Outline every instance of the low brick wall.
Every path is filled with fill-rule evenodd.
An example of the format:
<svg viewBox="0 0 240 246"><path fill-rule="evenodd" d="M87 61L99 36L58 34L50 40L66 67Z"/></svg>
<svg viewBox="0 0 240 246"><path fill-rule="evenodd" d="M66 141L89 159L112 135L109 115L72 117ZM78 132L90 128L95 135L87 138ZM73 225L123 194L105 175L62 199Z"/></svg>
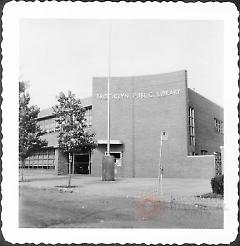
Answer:
<svg viewBox="0 0 240 246"><path fill-rule="evenodd" d="M184 164L184 170L181 170L186 174L183 176L187 177L192 178L201 178L210 179L215 176L214 175L215 171L214 170L214 155L205 155L201 156L188 156Z"/></svg>

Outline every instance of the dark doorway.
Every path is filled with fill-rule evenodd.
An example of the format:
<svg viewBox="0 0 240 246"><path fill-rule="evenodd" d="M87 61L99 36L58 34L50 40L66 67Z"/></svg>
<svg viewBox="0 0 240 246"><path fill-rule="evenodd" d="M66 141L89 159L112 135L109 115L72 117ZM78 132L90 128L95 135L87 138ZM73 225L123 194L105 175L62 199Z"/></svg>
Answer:
<svg viewBox="0 0 240 246"><path fill-rule="evenodd" d="M89 154L75 154L74 157L74 173L77 174L90 174L90 161Z"/></svg>

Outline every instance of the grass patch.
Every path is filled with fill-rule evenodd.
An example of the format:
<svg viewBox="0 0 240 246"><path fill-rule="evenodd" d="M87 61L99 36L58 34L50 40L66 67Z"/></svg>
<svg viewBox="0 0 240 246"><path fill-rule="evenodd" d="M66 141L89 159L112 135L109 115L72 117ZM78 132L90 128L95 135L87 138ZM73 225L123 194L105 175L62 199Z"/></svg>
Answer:
<svg viewBox="0 0 240 246"><path fill-rule="evenodd" d="M211 192L209 193L208 193L201 195L196 196L196 197L205 198L214 198L223 199L223 195L222 194L218 194Z"/></svg>

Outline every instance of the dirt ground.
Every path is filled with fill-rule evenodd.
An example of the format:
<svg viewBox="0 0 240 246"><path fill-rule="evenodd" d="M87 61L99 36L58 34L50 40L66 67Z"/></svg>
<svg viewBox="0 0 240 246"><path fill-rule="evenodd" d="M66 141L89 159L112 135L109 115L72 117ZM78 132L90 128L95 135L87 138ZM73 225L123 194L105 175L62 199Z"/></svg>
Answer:
<svg viewBox="0 0 240 246"><path fill-rule="evenodd" d="M194 200L193 191L193 187L189 184L189 189L185 189L184 193L178 192L177 189L181 190L181 180L165 180L165 188L166 196L161 198L154 195L152 191L155 186L155 181L148 179L133 179L119 180L113 183L103 182L97 178L91 177L74 177L73 182L77 187L73 189L60 188L55 186L67 184L65 177L38 176L29 178L28 182L24 182L20 183L19 192L19 227L31 227L44 228L48 227L63 228L71 228L75 227L82 228L223 228L223 207L219 205L221 201L205 199ZM197 188L200 182L207 184L201 188L203 192L209 191L207 181L198 181ZM195 193L199 194L200 190L196 189ZM185 198L180 201L177 199L181 197ZM173 198L169 201L170 193ZM175 196L179 193L179 197Z"/></svg>

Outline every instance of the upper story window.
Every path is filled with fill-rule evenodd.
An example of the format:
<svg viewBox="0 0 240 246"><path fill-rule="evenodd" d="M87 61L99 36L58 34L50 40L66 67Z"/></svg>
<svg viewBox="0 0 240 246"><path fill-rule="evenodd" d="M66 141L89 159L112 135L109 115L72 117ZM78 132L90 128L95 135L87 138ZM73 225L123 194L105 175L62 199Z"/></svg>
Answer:
<svg viewBox="0 0 240 246"><path fill-rule="evenodd" d="M57 124L55 120L55 118L50 118L46 119L40 120L39 121L38 123L42 130L46 131L48 133L55 132L56 130Z"/></svg>
<svg viewBox="0 0 240 246"><path fill-rule="evenodd" d="M85 115L86 122L88 126L92 126L92 108L86 108Z"/></svg>
<svg viewBox="0 0 240 246"><path fill-rule="evenodd" d="M55 132L60 130L58 123L56 122L54 117L51 118L43 119L42 119L38 121L38 123L42 130L47 131L45 132L50 133ZM85 117L87 125L90 127L92 126L92 108L87 108L85 112Z"/></svg>
<svg viewBox="0 0 240 246"><path fill-rule="evenodd" d="M195 145L195 117L194 113L195 115L194 109L193 107L189 107L189 113L188 117L189 121L188 124L189 122L189 133L190 141L190 145Z"/></svg>
<svg viewBox="0 0 240 246"><path fill-rule="evenodd" d="M216 131L220 133L223 133L223 121L220 120L216 118L214 118L214 122Z"/></svg>

